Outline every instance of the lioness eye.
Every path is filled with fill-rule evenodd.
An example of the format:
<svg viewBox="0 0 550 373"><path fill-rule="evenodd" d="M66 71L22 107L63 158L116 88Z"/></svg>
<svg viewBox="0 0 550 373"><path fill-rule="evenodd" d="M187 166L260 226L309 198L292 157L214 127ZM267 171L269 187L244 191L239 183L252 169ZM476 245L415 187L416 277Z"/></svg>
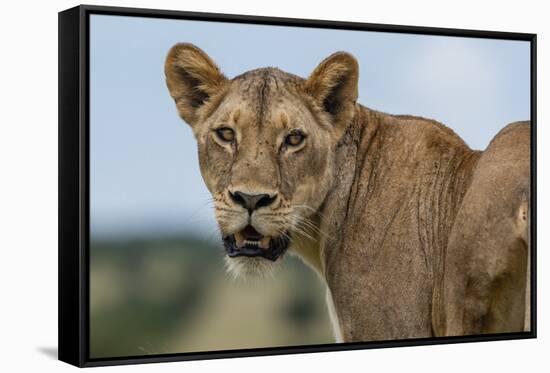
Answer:
<svg viewBox="0 0 550 373"><path fill-rule="evenodd" d="M293 132L286 136L285 141L286 144L292 146L296 146L301 145L305 138L305 134L299 131L295 131L297 132Z"/></svg>
<svg viewBox="0 0 550 373"><path fill-rule="evenodd" d="M225 127L223 127L215 130L216 134L221 141L227 142L231 142L234 140L235 134L233 130L229 128Z"/></svg>

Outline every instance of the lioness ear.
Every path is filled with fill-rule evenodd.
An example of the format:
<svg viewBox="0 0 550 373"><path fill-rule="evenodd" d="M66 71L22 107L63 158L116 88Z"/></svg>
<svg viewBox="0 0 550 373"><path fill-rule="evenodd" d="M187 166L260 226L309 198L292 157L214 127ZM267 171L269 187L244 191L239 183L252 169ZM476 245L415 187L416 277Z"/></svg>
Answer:
<svg viewBox="0 0 550 373"><path fill-rule="evenodd" d="M345 128L354 115L355 103L358 96L358 83L359 67L357 61L351 54L344 52L338 52L331 55L321 62L305 82L305 86L306 92L312 96L321 109L328 113L331 117L334 125L341 130Z"/></svg>
<svg viewBox="0 0 550 373"><path fill-rule="evenodd" d="M213 96L222 91L227 80L216 65L207 54L192 44L184 43L179 43L172 47L167 56L165 64L165 71L166 81L170 94L175 101L180 115L188 124L194 125L198 118L197 111L203 105Z"/></svg>

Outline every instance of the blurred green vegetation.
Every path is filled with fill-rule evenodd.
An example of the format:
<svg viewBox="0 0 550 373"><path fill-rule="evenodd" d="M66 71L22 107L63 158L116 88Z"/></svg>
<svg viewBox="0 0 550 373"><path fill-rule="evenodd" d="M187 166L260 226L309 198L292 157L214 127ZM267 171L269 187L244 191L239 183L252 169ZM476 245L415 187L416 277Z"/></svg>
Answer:
<svg viewBox="0 0 550 373"><path fill-rule="evenodd" d="M316 274L298 259L287 254L273 276L260 279L235 279L225 271L221 243L185 236L186 237L130 240L104 240L92 242L90 253L90 274L91 278L90 301L90 345L91 357L107 357L267 347L332 343L333 338L324 299L325 293L324 287Z"/></svg>

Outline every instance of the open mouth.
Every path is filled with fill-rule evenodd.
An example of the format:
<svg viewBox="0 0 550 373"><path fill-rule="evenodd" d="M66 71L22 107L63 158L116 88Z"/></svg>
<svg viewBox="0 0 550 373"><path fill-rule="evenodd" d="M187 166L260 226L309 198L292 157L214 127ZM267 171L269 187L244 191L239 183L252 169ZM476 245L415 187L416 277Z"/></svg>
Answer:
<svg viewBox="0 0 550 373"><path fill-rule="evenodd" d="M233 257L243 256L250 257L261 257L273 261L277 260L286 250L289 244L289 239L288 234L275 237L264 236L257 231L250 225L241 230L241 231L229 236L223 237L224 246L228 256Z"/></svg>

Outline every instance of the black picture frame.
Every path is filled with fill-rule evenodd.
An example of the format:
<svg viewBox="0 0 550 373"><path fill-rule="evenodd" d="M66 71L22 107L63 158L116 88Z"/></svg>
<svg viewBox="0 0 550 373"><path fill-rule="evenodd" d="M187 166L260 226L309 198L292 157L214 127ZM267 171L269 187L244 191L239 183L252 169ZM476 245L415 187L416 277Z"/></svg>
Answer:
<svg viewBox="0 0 550 373"><path fill-rule="evenodd" d="M536 238L536 184L537 99L536 80L536 34L454 29L347 22L205 13L149 9L81 5L59 13L59 229L58 257L59 263L59 360L81 367L190 360L289 354L392 347L536 338L537 330L536 265L537 261ZM89 17L94 14L223 22L354 30L496 39L529 41L531 54L531 209L531 332L525 332L452 337L444 337L353 343L298 346L168 354L148 356L124 356L112 358L90 358L89 347L89 181Z"/></svg>

